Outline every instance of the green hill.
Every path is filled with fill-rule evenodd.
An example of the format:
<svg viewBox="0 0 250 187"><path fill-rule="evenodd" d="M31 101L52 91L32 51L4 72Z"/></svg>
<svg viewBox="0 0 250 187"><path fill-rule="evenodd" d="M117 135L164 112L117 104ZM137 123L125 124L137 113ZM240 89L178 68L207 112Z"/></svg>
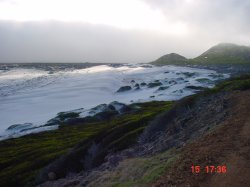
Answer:
<svg viewBox="0 0 250 187"><path fill-rule="evenodd" d="M184 64L188 61L187 60L185 57L175 53L171 53L166 55L165 55L156 60L157 61L152 62L152 64L157 65L164 65L179 64L179 65Z"/></svg>
<svg viewBox="0 0 250 187"><path fill-rule="evenodd" d="M199 56L191 60L190 59L190 63L199 64L209 65L222 64L233 64L231 65L240 64L250 64L250 47L246 46L240 46L235 44L225 43L221 43L209 49L205 52Z"/></svg>
<svg viewBox="0 0 250 187"><path fill-rule="evenodd" d="M246 64L250 65L250 47L248 46L242 46L234 44L226 43L222 43L212 47L197 57L192 59L187 59L179 54L173 53L165 55L154 61L150 63L152 64L157 65L246 65Z"/></svg>

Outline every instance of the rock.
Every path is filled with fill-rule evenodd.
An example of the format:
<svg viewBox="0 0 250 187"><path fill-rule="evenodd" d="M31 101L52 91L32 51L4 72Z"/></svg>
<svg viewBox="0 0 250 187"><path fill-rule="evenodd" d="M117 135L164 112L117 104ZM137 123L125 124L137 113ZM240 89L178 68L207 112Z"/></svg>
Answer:
<svg viewBox="0 0 250 187"><path fill-rule="evenodd" d="M22 124L18 124L12 125L7 128L7 130L18 130L29 127L29 129L32 125L32 123L26 123Z"/></svg>
<svg viewBox="0 0 250 187"><path fill-rule="evenodd" d="M185 79L181 77L180 77L175 80L179 81L183 81Z"/></svg>
<svg viewBox="0 0 250 187"><path fill-rule="evenodd" d="M139 85L141 86L145 86L148 85L144 82L143 82Z"/></svg>
<svg viewBox="0 0 250 187"><path fill-rule="evenodd" d="M111 155L113 156L108 156L107 160L108 160L110 166L111 164L111 167L116 167L119 163L119 162L123 160L123 157L119 155Z"/></svg>
<svg viewBox="0 0 250 187"><path fill-rule="evenodd" d="M186 86L186 88L196 90L204 90L205 88L200 86L196 86L190 85L192 86Z"/></svg>
<svg viewBox="0 0 250 187"><path fill-rule="evenodd" d="M148 88L153 88L154 87L161 86L163 84L160 82L152 82L148 84Z"/></svg>
<svg viewBox="0 0 250 187"><path fill-rule="evenodd" d="M48 179L51 180L55 180L56 178L56 174L53 172L49 172L48 175Z"/></svg>
<svg viewBox="0 0 250 187"><path fill-rule="evenodd" d="M169 88L169 86L162 86L157 89L160 91L165 90Z"/></svg>
<svg viewBox="0 0 250 187"><path fill-rule="evenodd" d="M176 90L174 91L172 92L174 93L183 93L183 90Z"/></svg>
<svg viewBox="0 0 250 187"><path fill-rule="evenodd" d="M135 87L136 90L139 90L140 88L140 86L137 82L134 87Z"/></svg>
<svg viewBox="0 0 250 187"><path fill-rule="evenodd" d="M23 130L32 128L33 124L31 123L25 123L23 124L15 124L10 126L5 130L10 131L20 131L21 132Z"/></svg>
<svg viewBox="0 0 250 187"><path fill-rule="evenodd" d="M212 81L210 79L206 78L200 78L195 80L198 82L203 83L211 83Z"/></svg>
<svg viewBox="0 0 250 187"><path fill-rule="evenodd" d="M105 110L107 111L100 112L94 115L93 118L96 118L98 120L106 120L110 119L114 116L118 114L120 114L115 110Z"/></svg>
<svg viewBox="0 0 250 187"><path fill-rule="evenodd" d="M135 81L133 80L131 80L131 83L135 83Z"/></svg>
<svg viewBox="0 0 250 187"><path fill-rule="evenodd" d="M108 105L112 105L117 112L122 113L130 111L132 109L130 107L123 103L117 102L118 101L114 101L112 102Z"/></svg>
<svg viewBox="0 0 250 187"><path fill-rule="evenodd" d="M117 92L121 92L128 91L132 89L131 86L124 86L120 87L117 91Z"/></svg>
<svg viewBox="0 0 250 187"><path fill-rule="evenodd" d="M57 117L62 121L63 121L70 118L75 118L79 117L79 113L73 112L60 112L60 114L59 112Z"/></svg>
<svg viewBox="0 0 250 187"><path fill-rule="evenodd" d="M70 180L68 181L61 186L65 187L69 187L76 186L81 182L78 180Z"/></svg>
<svg viewBox="0 0 250 187"><path fill-rule="evenodd" d="M207 76L214 78L223 78L225 76L222 74L210 74Z"/></svg>
<svg viewBox="0 0 250 187"><path fill-rule="evenodd" d="M196 73L186 72L181 73L183 74L187 77L193 77L195 74Z"/></svg>
<svg viewBox="0 0 250 187"><path fill-rule="evenodd" d="M167 83L171 84L176 84L178 83L174 80L172 80Z"/></svg>
<svg viewBox="0 0 250 187"><path fill-rule="evenodd" d="M107 109L108 107L108 105L106 104L102 104L98 105L96 107L92 108L91 108L89 113L94 113L101 112Z"/></svg>
<svg viewBox="0 0 250 187"><path fill-rule="evenodd" d="M45 125L42 126L50 126L57 125L62 122L56 117L56 118L51 119L48 121L47 122Z"/></svg>

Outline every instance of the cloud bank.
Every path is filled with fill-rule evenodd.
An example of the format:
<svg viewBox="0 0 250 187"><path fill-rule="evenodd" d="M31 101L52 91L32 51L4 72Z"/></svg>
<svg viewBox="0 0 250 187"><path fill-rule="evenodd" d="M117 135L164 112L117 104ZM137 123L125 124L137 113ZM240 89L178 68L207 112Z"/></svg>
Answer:
<svg viewBox="0 0 250 187"><path fill-rule="evenodd" d="M70 4L63 5L59 2L66 3L68 0L58 1L50 8L56 15L50 14L51 18L47 16L43 16L43 12L35 13L36 7L28 0L21 1L15 0L0 0L0 10L4 8L5 12L0 11L0 62L116 62L149 62L167 53L176 52L189 58L195 57L213 45L222 42L230 42L245 45L250 45L250 19L250 2L246 0L171 0L137 0L131 1L119 0L115 1L111 0L106 0L101 4L96 0L92 1L92 5L88 0L81 1L77 10L76 9L78 0L71 1L74 9L68 9L69 13L76 10L71 19L65 19L69 17L59 13L63 11L67 15L67 8ZM49 3L40 5L50 7L49 1L42 1ZM82 12L80 11L90 9L90 11ZM27 4L21 4L23 1ZM19 11L13 12L14 9ZM21 17L24 19L17 19Z"/></svg>

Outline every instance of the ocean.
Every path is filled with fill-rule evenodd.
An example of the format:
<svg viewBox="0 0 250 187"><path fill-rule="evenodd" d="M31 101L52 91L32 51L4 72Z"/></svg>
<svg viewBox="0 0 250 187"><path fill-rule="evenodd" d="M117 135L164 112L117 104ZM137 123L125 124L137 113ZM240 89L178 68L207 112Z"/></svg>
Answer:
<svg viewBox="0 0 250 187"><path fill-rule="evenodd" d="M53 118L60 112L69 111L79 109L83 110L84 117L88 115L88 110L98 105L115 101L127 104L157 100L177 100L183 97L196 93L200 88L213 87L216 81L229 77L229 74L222 74L212 70L175 66L165 66L159 67L147 64L69 64L60 63L56 64L30 63L32 64L0 64L0 139L4 139L42 131L55 129L59 126L49 126L37 128L30 128L44 125L49 120ZM31 130L22 131L22 126ZM8 128L11 126L16 128Z"/></svg>

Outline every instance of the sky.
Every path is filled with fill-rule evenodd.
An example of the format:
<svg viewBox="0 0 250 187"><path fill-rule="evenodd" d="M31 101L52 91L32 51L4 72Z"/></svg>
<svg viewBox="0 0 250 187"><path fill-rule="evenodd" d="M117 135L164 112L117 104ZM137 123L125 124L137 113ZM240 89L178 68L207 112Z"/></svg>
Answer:
<svg viewBox="0 0 250 187"><path fill-rule="evenodd" d="M0 62L92 62L133 63L150 62L158 58L163 55L174 52L182 55L188 58L192 58L197 56L212 46L222 42L234 43L242 45L250 45L250 0L0 0Z"/></svg>

